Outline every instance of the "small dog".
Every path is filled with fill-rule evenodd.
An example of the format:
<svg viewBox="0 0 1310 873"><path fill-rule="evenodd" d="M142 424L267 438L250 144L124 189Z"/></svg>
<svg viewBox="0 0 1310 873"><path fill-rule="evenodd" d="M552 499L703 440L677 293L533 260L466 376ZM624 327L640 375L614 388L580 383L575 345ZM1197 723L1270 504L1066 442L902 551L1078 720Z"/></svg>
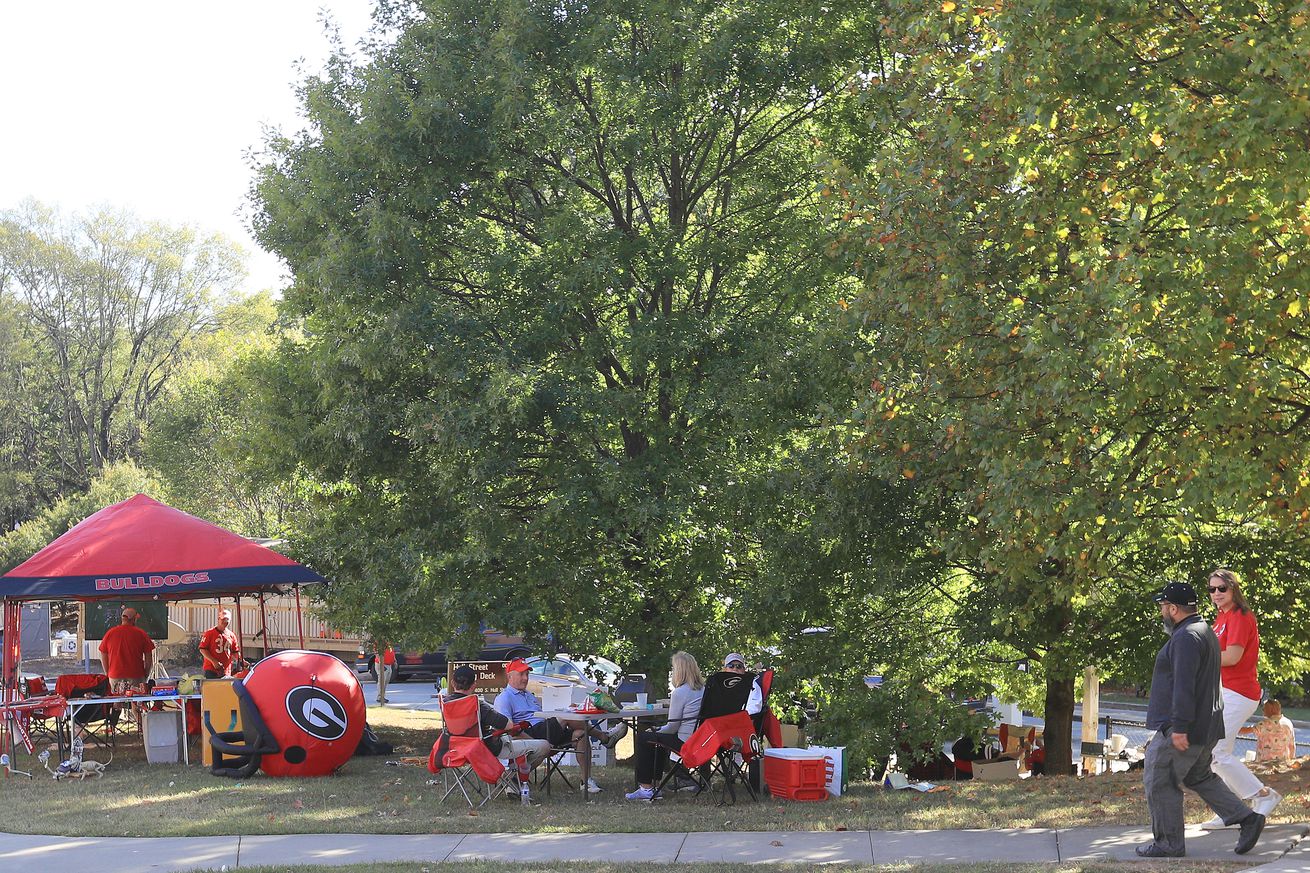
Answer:
<svg viewBox="0 0 1310 873"><path fill-rule="evenodd" d="M46 769L57 782L66 778L84 780L91 777L101 778L107 767L112 761L112 752L109 760L103 763L90 760L84 760L74 757L59 764L57 769L51 769L48 763L50 755L48 750L43 752L37 757Z"/></svg>

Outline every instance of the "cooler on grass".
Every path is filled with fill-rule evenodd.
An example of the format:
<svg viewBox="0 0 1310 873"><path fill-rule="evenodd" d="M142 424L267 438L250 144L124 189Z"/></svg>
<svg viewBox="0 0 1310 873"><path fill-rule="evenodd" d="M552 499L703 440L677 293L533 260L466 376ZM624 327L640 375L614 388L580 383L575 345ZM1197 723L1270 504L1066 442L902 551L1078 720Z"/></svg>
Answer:
<svg viewBox="0 0 1310 873"><path fill-rule="evenodd" d="M175 710L166 711L150 711L143 713L143 731L147 763L178 763L181 759L181 743L186 741L182 726L182 712Z"/></svg>
<svg viewBox="0 0 1310 873"><path fill-rule="evenodd" d="M202 717L208 715L213 729L218 732L238 731L242 730L242 726L239 702L231 679L206 679L201 684L201 701ZM207 768L213 765L213 754L209 731L201 727L202 762Z"/></svg>
<svg viewBox="0 0 1310 873"><path fill-rule="evenodd" d="M775 749L771 748L764 751L763 773L764 779L771 796L802 801L823 801L829 796L826 786L826 761L824 756L805 749L781 748Z"/></svg>

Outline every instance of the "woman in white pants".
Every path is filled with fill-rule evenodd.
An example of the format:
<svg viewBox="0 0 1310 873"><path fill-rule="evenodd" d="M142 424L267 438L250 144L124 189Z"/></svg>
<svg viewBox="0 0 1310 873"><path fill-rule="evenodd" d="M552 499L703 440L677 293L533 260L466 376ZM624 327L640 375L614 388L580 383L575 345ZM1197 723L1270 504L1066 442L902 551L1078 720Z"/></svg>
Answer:
<svg viewBox="0 0 1310 873"><path fill-rule="evenodd" d="M1217 612L1213 627L1221 649L1221 690L1224 709L1225 737L1214 746L1212 769L1238 797L1246 801L1255 811L1267 816L1282 799L1280 794L1260 781L1234 752L1234 745L1239 732L1260 704L1261 690L1257 678L1259 637L1256 619L1242 594L1238 574L1223 568L1211 572L1207 586L1211 601ZM1217 817L1201 825L1209 830L1225 827L1221 818Z"/></svg>

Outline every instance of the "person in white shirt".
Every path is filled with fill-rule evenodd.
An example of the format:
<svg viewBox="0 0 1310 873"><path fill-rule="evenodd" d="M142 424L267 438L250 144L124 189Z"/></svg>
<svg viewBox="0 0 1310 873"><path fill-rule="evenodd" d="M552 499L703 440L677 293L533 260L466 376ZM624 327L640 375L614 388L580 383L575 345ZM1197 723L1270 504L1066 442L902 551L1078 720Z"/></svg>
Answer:
<svg viewBox="0 0 1310 873"><path fill-rule="evenodd" d="M763 708L763 693L760 683L760 679L757 670L746 705L745 710L750 716L757 716ZM723 667L725 671L741 674L746 674L746 665L744 657L740 653L732 652L723 659Z"/></svg>
<svg viewBox="0 0 1310 873"><path fill-rule="evenodd" d="M663 773L670 751L678 751L696 728L705 681L698 664L693 656L682 650L672 656L670 713L667 723L656 730L642 732L636 738L636 774L638 789L625 795L628 800L653 800L655 796L654 785Z"/></svg>

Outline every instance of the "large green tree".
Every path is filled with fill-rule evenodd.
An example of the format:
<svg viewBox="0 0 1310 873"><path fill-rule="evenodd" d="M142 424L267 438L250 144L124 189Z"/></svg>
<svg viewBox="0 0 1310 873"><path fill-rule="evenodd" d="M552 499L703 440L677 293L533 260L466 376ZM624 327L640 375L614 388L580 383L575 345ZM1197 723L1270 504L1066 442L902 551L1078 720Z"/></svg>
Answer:
<svg viewBox="0 0 1310 873"><path fill-rule="evenodd" d="M281 537L289 530L290 516L303 508L296 476L286 477L264 462L265 453L258 405L265 358L272 354L282 334L276 329L276 307L270 294L256 294L215 309L215 331L194 343L192 357L187 366L172 379L165 394L155 406L143 446L143 461L165 481L175 506L251 537Z"/></svg>
<svg viewBox="0 0 1310 873"><path fill-rule="evenodd" d="M134 456L151 411L174 372L190 353L193 340L212 329L212 305L232 288L242 274L239 251L219 237L203 237L192 229L145 222L108 208L85 216L66 217L42 205L30 202L0 214L0 302L7 304L0 325L6 344L0 355L3 448L0 452L0 519L18 521L64 494L84 490L105 465Z"/></svg>
<svg viewBox="0 0 1310 873"><path fill-rule="evenodd" d="M820 404L835 393L826 329L842 283L821 250L814 141L839 120L859 58L876 36L863 31L862 4L673 2L626 3L435 0L382 6L392 37L356 66L341 58L304 88L311 131L299 138L274 140L258 186L260 239L295 270L284 311L304 329L304 341L286 345L269 405L271 446L308 467L323 488L305 547L335 582L332 606L341 620L431 642L483 620L538 633L551 628L571 647L602 647L654 667L677 644L705 653L760 631L740 619L746 605L803 580L771 576L761 537L772 508L754 497L809 444Z"/></svg>
<svg viewBox="0 0 1310 873"><path fill-rule="evenodd" d="M1046 661L1048 726L1068 726L1074 677L1083 662L1105 656L1113 637L1096 631L1115 612L1150 613L1142 594L1163 580L1128 575L1160 547L1185 546L1206 525L1258 521L1295 543L1310 513L1309 416L1306 241L1310 226L1310 83L1306 76L1307 8L1303 2L1065 2L1038 0L989 4L888 1L884 21L887 52L873 68L867 91L875 122L897 125L869 166L835 170L833 199L846 227L841 240L865 280L849 323L883 353L858 364L864 388L860 443L876 470L897 470L930 499L955 501L964 522L940 531L945 554L975 578L976 621ZM1050 749L1054 768L1067 762L1058 743Z"/></svg>

